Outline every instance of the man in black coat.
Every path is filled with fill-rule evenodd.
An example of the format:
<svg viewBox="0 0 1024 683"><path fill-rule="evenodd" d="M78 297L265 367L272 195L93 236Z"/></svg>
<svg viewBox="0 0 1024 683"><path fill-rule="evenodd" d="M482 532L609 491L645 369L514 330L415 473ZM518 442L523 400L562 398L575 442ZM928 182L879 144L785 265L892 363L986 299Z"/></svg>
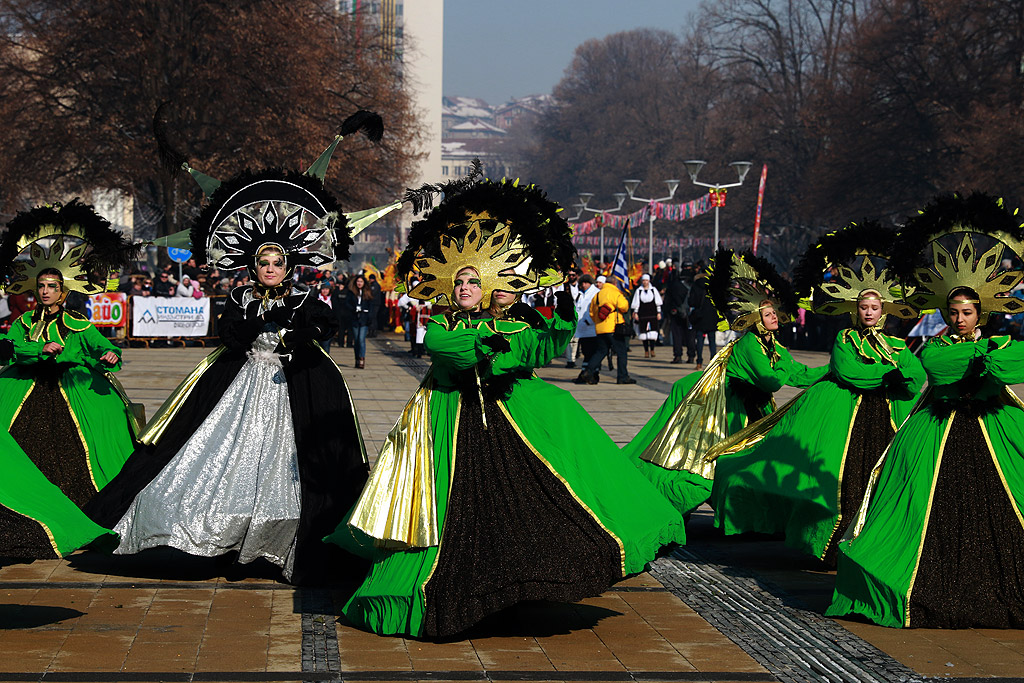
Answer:
<svg viewBox="0 0 1024 683"><path fill-rule="evenodd" d="M662 310L667 313L667 323L672 340L674 356L671 364L682 364L682 346L686 345L687 355L686 363L693 363L695 351L689 323L689 306L688 301L689 289L683 278L683 270L674 272L666 284L665 289Z"/></svg>
<svg viewBox="0 0 1024 683"><path fill-rule="evenodd" d="M688 301L690 308L689 317L693 335L693 342L696 353L696 370L703 370L703 348L706 336L710 353L709 360L717 353L715 333L717 329L719 315L707 291L707 276L701 265L700 269L689 292Z"/></svg>

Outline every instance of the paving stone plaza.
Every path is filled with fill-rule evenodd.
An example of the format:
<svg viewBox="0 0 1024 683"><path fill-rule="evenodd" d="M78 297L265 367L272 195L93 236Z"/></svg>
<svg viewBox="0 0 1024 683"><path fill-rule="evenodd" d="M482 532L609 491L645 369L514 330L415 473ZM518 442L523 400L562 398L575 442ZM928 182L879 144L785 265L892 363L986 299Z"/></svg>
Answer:
<svg viewBox="0 0 1024 683"><path fill-rule="evenodd" d="M688 525L688 545L663 555L643 574L623 581L604 594L572 605L531 602L493 616L457 641L437 643L378 636L354 629L337 616L348 587L298 588L275 581L271 572L243 571L157 549L127 558L82 551L67 559L0 566L0 681L713 681L811 681L1024 680L1024 631L891 629L821 616L830 599L835 574L770 538L726 538L714 531L707 506L695 512ZM353 369L351 350L332 349L349 382L371 460L429 365L408 355L399 336L370 339L365 370ZM628 368L638 384L582 386L571 383L577 372L558 362L538 374L572 393L617 442L628 442L661 403L673 381L693 367L640 358L635 344ZM120 379L133 400L144 403L150 417L174 387L210 349L127 349ZM826 354L794 352L796 359L813 366L828 362ZM780 403L796 394L788 387L775 396Z"/></svg>

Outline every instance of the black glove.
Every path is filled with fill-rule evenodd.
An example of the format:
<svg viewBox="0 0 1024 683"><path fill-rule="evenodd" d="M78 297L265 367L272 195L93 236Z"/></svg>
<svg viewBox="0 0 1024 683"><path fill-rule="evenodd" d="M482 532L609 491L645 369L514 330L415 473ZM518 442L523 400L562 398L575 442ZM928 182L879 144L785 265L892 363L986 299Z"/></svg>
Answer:
<svg viewBox="0 0 1024 683"><path fill-rule="evenodd" d="M290 327L291 325L292 311L286 306L275 306L268 310L264 315L264 319L274 323L281 327Z"/></svg>
<svg viewBox="0 0 1024 683"><path fill-rule="evenodd" d="M511 346L505 336L500 334L496 334L485 338L481 343L495 353L504 353L511 350Z"/></svg>
<svg viewBox="0 0 1024 683"><path fill-rule="evenodd" d="M299 343L318 340L323 335L323 331L316 326L288 331L282 338L289 347Z"/></svg>
<svg viewBox="0 0 1024 683"><path fill-rule="evenodd" d="M14 353L14 345L12 340L8 339L2 339L0 342L0 364L8 364Z"/></svg>
<svg viewBox="0 0 1024 683"><path fill-rule="evenodd" d="M575 319L575 310L574 303L570 294L564 291L557 291L555 294L555 313L564 320L571 321Z"/></svg>
<svg viewBox="0 0 1024 683"><path fill-rule="evenodd" d="M882 387L888 391L897 390L905 387L909 382L909 378L905 377L899 370L893 369L886 373L882 378Z"/></svg>

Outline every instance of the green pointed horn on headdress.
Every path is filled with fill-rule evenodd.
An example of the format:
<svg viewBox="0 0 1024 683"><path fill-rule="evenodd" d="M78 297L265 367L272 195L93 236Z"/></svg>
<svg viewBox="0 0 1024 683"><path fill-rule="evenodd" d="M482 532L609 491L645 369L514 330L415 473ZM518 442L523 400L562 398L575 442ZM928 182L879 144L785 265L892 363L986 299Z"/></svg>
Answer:
<svg viewBox="0 0 1024 683"><path fill-rule="evenodd" d="M204 193L204 195L208 198L221 186L221 181L205 174L189 166L187 162L183 162L181 167L190 174L200 187Z"/></svg>
<svg viewBox="0 0 1024 683"><path fill-rule="evenodd" d="M338 134L327 148L318 158L304 173L309 176L318 178L323 183L330 160L340 141L345 137L361 130L369 140L375 142L381 139L383 132L383 124L382 119L378 114L365 110L359 110L344 121Z"/></svg>

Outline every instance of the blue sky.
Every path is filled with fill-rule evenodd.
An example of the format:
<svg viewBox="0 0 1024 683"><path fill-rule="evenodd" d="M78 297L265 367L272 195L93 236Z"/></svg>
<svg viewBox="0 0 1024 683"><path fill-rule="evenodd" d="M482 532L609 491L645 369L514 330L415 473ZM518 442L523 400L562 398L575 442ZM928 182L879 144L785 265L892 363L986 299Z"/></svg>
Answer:
<svg viewBox="0 0 1024 683"><path fill-rule="evenodd" d="M584 41L635 28L652 27L678 33L689 21L689 14L699 6L699 0L533 0L444 0L444 94L482 98L492 105L501 103L512 97L548 93L562 77L577 46Z"/></svg>

